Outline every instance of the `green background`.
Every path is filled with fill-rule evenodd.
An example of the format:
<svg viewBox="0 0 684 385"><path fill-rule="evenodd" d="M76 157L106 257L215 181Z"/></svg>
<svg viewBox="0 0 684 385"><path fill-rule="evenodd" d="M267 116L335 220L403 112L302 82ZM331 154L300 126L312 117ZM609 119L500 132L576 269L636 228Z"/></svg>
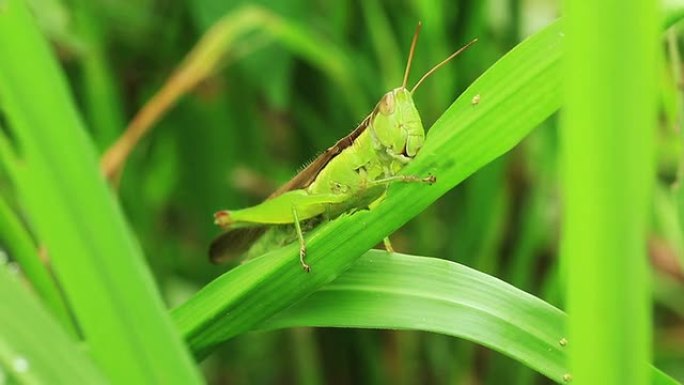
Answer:
<svg viewBox="0 0 684 385"><path fill-rule="evenodd" d="M684 381L684 195L682 191L682 32L683 2L637 1L626 11L621 2L469 1L187 1L0 0L0 249L6 252L0 271L0 384L173 384L376 384L627 383ZM212 212L256 204L361 121L384 92L400 85L412 34L419 19L423 23L409 84L413 84L426 70L475 37L480 41L426 81L414 96L427 132L426 145L405 173L437 176L436 185L394 185L379 208L346 215L306 235L312 274L302 273L292 244L246 264L210 265L207 256L208 243L220 232L212 223ZM133 149L120 176L110 185L99 170L99 160L142 108L163 88L179 94ZM399 255L370 250L389 234Z"/></svg>

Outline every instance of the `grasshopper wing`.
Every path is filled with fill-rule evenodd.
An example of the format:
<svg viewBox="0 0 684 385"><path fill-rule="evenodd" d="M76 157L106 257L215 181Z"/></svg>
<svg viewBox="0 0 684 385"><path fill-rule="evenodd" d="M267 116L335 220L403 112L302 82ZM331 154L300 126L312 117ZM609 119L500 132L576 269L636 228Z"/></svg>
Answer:
<svg viewBox="0 0 684 385"><path fill-rule="evenodd" d="M210 261L217 264L231 260L237 259L246 253L249 249L268 229L265 225L260 227L238 228L229 230L216 237L211 244L209 250Z"/></svg>

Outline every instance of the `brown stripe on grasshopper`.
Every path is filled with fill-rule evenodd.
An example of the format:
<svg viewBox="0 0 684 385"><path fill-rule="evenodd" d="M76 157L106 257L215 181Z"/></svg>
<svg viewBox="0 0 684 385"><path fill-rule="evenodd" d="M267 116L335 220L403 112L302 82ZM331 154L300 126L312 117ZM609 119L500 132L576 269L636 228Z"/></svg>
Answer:
<svg viewBox="0 0 684 385"><path fill-rule="evenodd" d="M340 154L345 149L352 145L357 138L366 130L376 112L377 106L351 133L339 140L333 145L309 163L309 165L302 170L294 177L279 188L272 194L267 199L275 198L285 192L296 189L308 187L331 160Z"/></svg>

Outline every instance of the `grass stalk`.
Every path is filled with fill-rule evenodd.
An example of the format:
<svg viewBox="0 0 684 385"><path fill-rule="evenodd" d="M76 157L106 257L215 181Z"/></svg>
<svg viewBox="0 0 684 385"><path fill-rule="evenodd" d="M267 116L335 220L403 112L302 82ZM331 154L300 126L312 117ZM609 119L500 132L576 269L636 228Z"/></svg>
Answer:
<svg viewBox="0 0 684 385"><path fill-rule="evenodd" d="M650 361L651 331L650 297L646 251L646 225L653 179L653 148L656 119L657 49L659 21L656 2L645 0L632 1L628 6L619 1L590 2L571 0L566 3L567 27L566 106L562 130L562 170L564 189L564 208L562 250L568 281L569 338L571 375L575 384L643 384L648 382L649 374L646 363Z"/></svg>
<svg viewBox="0 0 684 385"><path fill-rule="evenodd" d="M45 244L53 267L92 355L99 367L111 383L141 384L160 383L192 384L200 382L199 373L171 324L137 241L133 238L121 212L98 169L95 147L87 136L80 116L75 108L63 74L23 0L4 1L0 15L0 96L7 119L7 129L16 140L15 153L22 160L12 167L11 178L21 205L26 210L27 220L41 242Z"/></svg>

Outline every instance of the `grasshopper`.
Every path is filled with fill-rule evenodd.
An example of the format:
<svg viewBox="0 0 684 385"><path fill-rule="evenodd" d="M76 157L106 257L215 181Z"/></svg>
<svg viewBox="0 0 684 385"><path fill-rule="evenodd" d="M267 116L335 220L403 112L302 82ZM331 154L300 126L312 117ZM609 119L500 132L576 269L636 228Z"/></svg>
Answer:
<svg viewBox="0 0 684 385"><path fill-rule="evenodd" d="M316 218L332 219L346 212L362 208L371 208L382 200L389 184L397 182L414 182L432 184L437 180L434 176L421 177L399 174L403 167L414 159L424 144L425 133L420 117L411 95L425 79L476 41L471 41L425 73L410 91L406 88L412 60L421 27L419 22L412 40L402 85L384 94L370 114L349 134L338 141L260 204L240 210L222 210L214 214L215 223L227 231L215 238L210 247L210 259L214 262L220 262L243 254L272 226L293 225L300 245L299 261L305 271L309 272L311 268L305 261L306 247L301 223L316 223ZM390 241L385 237L385 244L388 251L392 251Z"/></svg>

